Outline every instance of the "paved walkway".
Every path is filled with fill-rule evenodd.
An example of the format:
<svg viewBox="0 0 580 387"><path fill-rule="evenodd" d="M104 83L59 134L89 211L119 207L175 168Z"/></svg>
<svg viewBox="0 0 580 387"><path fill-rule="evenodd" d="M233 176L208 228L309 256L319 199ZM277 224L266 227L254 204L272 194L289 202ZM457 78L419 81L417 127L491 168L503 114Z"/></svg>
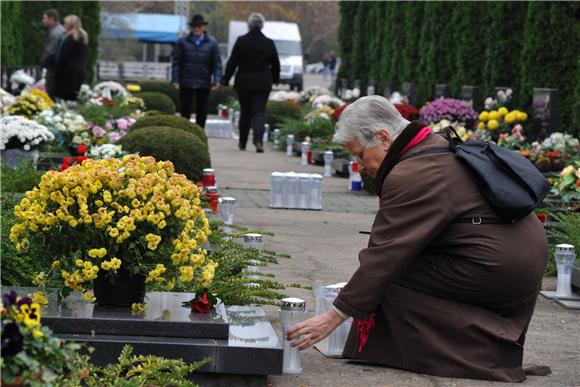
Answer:
<svg viewBox="0 0 580 387"><path fill-rule="evenodd" d="M239 207L236 212L236 222L248 227L264 229L274 232L276 236L266 238L264 246L293 256L267 269L282 282L312 286L317 279L327 284L348 280L358 266L358 253L366 244L369 237L359 234L358 230L370 230L376 208L376 198L362 193L358 194L346 191L347 180L338 178L325 178L322 211L278 210L268 208L269 176L272 171L286 171L322 173L322 166L300 166L298 157L286 157L283 152L273 151L267 145L265 154L256 154L250 145L247 152L239 152L235 140L209 139L212 160L222 192L238 199ZM540 298L528 334L524 362L546 364L552 368L553 374L547 377L530 377L522 386L580 386L580 312L565 310L554 304ZM350 364L346 361L326 358L313 348L302 352L303 374L274 376L269 379L274 387L325 386L453 386L459 387L510 386L510 384L433 377L389 368ZM309 310L313 311L314 299L312 292L304 289L290 289L289 295L305 298ZM265 308L280 336L277 308L269 306ZM554 280L545 281L545 288L553 287Z"/></svg>

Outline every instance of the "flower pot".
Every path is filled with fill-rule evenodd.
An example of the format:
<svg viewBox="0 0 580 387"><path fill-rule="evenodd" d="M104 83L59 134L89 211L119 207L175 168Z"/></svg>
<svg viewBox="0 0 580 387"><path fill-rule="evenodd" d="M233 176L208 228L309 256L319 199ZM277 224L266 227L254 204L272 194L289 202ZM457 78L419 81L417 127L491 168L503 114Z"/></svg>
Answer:
<svg viewBox="0 0 580 387"><path fill-rule="evenodd" d="M145 275L141 274L131 274L130 271L121 267L114 278L110 280L103 275L99 275L94 281L94 295L98 304L104 305L130 307L134 303L139 303L143 302L145 294Z"/></svg>
<svg viewBox="0 0 580 387"><path fill-rule="evenodd" d="M15 148L13 149L6 149L1 152L1 159L9 165L14 168L20 163L24 161L30 161L35 164L36 164L39 158L39 153L38 149L27 151L20 149Z"/></svg>

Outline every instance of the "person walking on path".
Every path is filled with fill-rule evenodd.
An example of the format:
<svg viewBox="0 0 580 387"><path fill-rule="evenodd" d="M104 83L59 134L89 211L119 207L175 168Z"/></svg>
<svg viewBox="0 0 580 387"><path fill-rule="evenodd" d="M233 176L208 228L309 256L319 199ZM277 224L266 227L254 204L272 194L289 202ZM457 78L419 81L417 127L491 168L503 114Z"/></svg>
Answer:
<svg viewBox="0 0 580 387"><path fill-rule="evenodd" d="M548 258L548 245L545 230L535 214L531 213L515 223L505 224L482 223L482 219L499 217L478 189L475 175L451 153L423 154L433 149L448 147L448 141L435 133L423 122L405 120L390 101L380 96L368 96L357 100L342 112L333 141L344 144L362 166L377 182L380 202L367 247L359 253L360 266L340 293L330 311L289 328L287 337L300 349L305 349L326 337L350 315L355 319L343 352L345 357L436 376L516 382L524 381L527 374L546 371L541 366L523 367L522 362L526 334L535 306ZM460 218L473 218L472 223L459 223Z"/></svg>
<svg viewBox="0 0 580 387"><path fill-rule="evenodd" d="M329 55L325 55L322 60L323 70L323 80L327 80L330 75L331 77L330 64L330 59Z"/></svg>
<svg viewBox="0 0 580 387"><path fill-rule="evenodd" d="M280 75L280 64L277 50L273 41L265 36L261 31L265 22L264 16L259 13L252 13L248 20L249 32L237 39L227 64L222 84L227 85L236 71L234 88L237 92L241 109L239 125L239 150L245 150L248 139L250 128L253 128L253 142L258 153L262 153L264 149L262 140L266 118L265 111L268 98L273 84L279 83Z"/></svg>
<svg viewBox="0 0 580 387"><path fill-rule="evenodd" d="M337 57L335 52L331 52L329 59L329 63L328 66L329 67L331 82L336 76L338 61Z"/></svg>
<svg viewBox="0 0 580 387"><path fill-rule="evenodd" d="M49 9L44 12L42 18L42 24L47 30L47 37L41 61L41 66L46 69L45 80L45 84L46 90L50 97L54 99L55 71L55 56L61 37L66 31L64 27L60 24L60 17L58 11L55 9Z"/></svg>
<svg viewBox="0 0 580 387"><path fill-rule="evenodd" d="M206 33L205 29L208 24L201 15L194 15L189 24L191 33L177 41L173 54L172 63L172 82L175 88L179 90L181 110L181 116L189 120L192 113L194 95L196 102L196 123L203 128L207 118L210 89L212 88L212 75L213 77L213 89L219 89L222 75L222 64L219 46L216 40Z"/></svg>
<svg viewBox="0 0 580 387"><path fill-rule="evenodd" d="M66 32L62 37L56 52L55 83L54 94L56 98L73 101L76 100L79 91L85 79L86 67L86 55L89 38L88 34L82 27L81 19L75 15L67 15L64 20L64 27Z"/></svg>

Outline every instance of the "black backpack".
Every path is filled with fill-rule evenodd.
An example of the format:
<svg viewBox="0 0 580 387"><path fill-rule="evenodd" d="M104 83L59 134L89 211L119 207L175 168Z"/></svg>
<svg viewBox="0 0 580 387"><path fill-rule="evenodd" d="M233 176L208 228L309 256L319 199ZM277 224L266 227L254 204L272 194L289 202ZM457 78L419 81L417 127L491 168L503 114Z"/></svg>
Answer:
<svg viewBox="0 0 580 387"><path fill-rule="evenodd" d="M539 205L550 190L551 186L538 169L527 159L518 153L505 149L490 141L478 141L472 140L463 142L452 127L447 127L446 136L449 142L449 148L438 148L419 153L412 157L430 154L441 153L450 151L476 175L476 179L480 192L502 219L480 218L463 218L457 219L453 222L480 224L492 224L515 223L530 213ZM455 133L455 137L451 136L451 132Z"/></svg>

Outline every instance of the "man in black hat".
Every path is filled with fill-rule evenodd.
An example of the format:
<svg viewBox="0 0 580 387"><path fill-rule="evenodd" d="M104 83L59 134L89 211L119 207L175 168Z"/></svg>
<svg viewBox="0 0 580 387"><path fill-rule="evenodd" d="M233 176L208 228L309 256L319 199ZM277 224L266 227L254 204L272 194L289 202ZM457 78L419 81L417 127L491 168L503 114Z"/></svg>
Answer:
<svg viewBox="0 0 580 387"><path fill-rule="evenodd" d="M196 123L203 128L207 117L209 94L211 88L217 89L221 86L222 66L219 46L216 40L205 32L206 23L202 15L194 15L189 24L192 33L178 40L173 53L172 70L172 82L174 86L180 92L181 116L189 119L192 112L194 94L196 101Z"/></svg>

